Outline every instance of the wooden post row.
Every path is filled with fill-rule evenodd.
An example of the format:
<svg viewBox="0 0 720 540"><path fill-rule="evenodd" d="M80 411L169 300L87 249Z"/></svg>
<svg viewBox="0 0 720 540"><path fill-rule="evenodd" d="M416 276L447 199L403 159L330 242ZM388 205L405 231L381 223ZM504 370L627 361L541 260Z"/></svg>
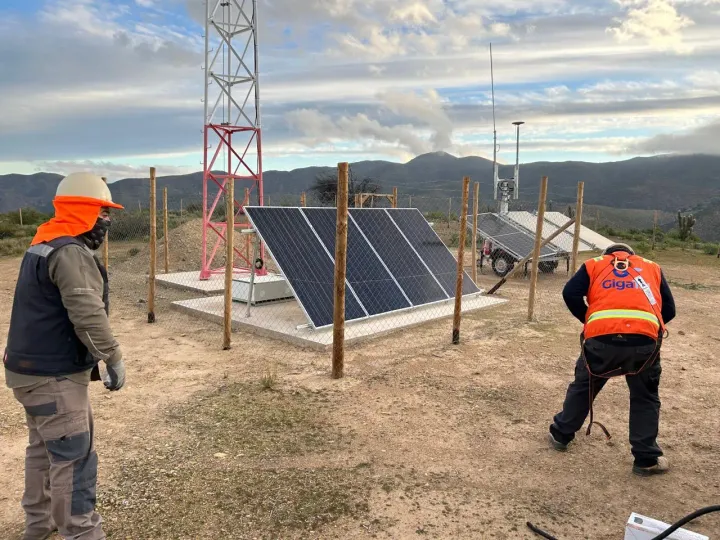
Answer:
<svg viewBox="0 0 720 540"><path fill-rule="evenodd" d="M572 265L571 270L572 276L576 273L579 266L579 262L578 258L579 252L579 245L581 233L582 218L584 199L584 182L579 182L578 185L576 206L575 215L575 224L573 240Z"/></svg>
<svg viewBox="0 0 720 540"><path fill-rule="evenodd" d="M473 217L472 240L472 276L473 282L477 284L477 231L479 207L479 190L480 186L479 182L474 183Z"/></svg>
<svg viewBox="0 0 720 540"><path fill-rule="evenodd" d="M156 215L157 211L156 190L156 172L155 167L151 167L150 170L150 257L149 282L148 301L148 323L153 323L156 321L155 312L155 291L156 261L157 251L156 253L157 228Z"/></svg>
<svg viewBox="0 0 720 540"><path fill-rule="evenodd" d="M528 321L533 321L534 317L535 297L536 293L539 267L539 260L542 241L542 237L547 191L548 178L544 176L541 181L541 188L538 203L537 220L535 236L535 242L531 264L531 277L528 310Z"/></svg>
<svg viewBox="0 0 720 540"><path fill-rule="evenodd" d="M336 225L334 296L333 354L332 359L332 378L338 379L343 377L344 369L344 341L345 319L345 290L348 218L348 163L339 163L338 168L338 199Z"/></svg>
<svg viewBox="0 0 720 540"><path fill-rule="evenodd" d="M230 177L226 183L226 229L225 233L226 255L224 295L224 321L223 344L223 350L229 350L231 346L232 320L232 282L234 266L234 240L235 218L234 179Z"/></svg>
<svg viewBox="0 0 720 540"><path fill-rule="evenodd" d="M168 198L167 187L164 187L163 192L163 228L164 260L164 272L165 274L169 273L169 235L168 216Z"/></svg>
<svg viewBox="0 0 720 540"><path fill-rule="evenodd" d="M468 202L470 178L466 176L463 180L462 204L460 220L460 229L459 233L460 241L458 252L457 267L457 273L455 297L455 305L453 326L452 339L452 344L459 344L460 340L460 332L464 267L464 261L465 245L467 230L467 218Z"/></svg>

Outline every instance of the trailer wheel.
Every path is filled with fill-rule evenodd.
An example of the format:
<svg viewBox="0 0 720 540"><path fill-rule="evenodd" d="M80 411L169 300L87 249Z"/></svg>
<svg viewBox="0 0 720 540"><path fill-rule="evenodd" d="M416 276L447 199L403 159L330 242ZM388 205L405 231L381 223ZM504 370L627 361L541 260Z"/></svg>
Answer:
<svg viewBox="0 0 720 540"><path fill-rule="evenodd" d="M515 261L512 257L504 253L501 253L492 258L492 268L496 275L500 277L506 276L514 267Z"/></svg>

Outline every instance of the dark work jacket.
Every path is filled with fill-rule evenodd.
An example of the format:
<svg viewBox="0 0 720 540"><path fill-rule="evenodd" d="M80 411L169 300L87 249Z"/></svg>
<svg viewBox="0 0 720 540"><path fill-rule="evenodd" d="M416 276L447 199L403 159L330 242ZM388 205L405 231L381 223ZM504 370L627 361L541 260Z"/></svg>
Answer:
<svg viewBox="0 0 720 540"><path fill-rule="evenodd" d="M84 242L72 237L62 237L51 241L31 246L23 258L16 287L4 360L5 367L10 371L21 374L39 376L59 376L82 372L95 367L99 361L91 356L86 347L77 336L73 325L65 308L58 287L51 281L49 260L61 249L72 244L84 246ZM103 279L103 299L105 311L109 313L109 290L107 272L100 262L94 258Z"/></svg>

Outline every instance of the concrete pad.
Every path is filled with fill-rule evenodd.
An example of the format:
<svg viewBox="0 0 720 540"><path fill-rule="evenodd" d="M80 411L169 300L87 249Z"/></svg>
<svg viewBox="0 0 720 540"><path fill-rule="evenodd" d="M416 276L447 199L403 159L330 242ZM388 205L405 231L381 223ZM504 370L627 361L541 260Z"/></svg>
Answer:
<svg viewBox="0 0 720 540"><path fill-rule="evenodd" d="M200 293L206 295L212 295L224 292L224 274L212 274L208 280L199 280L200 270L196 271L171 273L167 274L156 274L156 283L163 286ZM235 276L249 276L249 273L236 273Z"/></svg>
<svg viewBox="0 0 720 540"><path fill-rule="evenodd" d="M246 317L247 305L243 303L233 302L232 329L247 331L268 337L283 340L304 347L308 347L319 350L326 350L332 346L332 327L318 330L308 327L307 320L296 300L255 306L251 306L251 317ZM366 319L346 323L345 331L346 343L353 344L383 335L423 324L435 320L451 318L454 312L454 298L448 301ZM210 296L203 298L174 302L172 308L215 322L223 324L224 301L222 296ZM463 298L462 307L463 314L504 303L506 300L474 294Z"/></svg>

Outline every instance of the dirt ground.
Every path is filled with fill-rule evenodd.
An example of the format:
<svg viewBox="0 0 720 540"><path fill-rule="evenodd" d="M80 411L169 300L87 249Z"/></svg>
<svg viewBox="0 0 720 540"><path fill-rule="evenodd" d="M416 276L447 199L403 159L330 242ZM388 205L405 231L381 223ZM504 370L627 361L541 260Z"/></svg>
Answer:
<svg viewBox="0 0 720 540"><path fill-rule="evenodd" d="M329 377L330 356L238 332L231 351L221 351L218 326L178 315L149 326L135 297L118 291L110 316L127 361L128 381L122 392L109 393L99 384L91 385L100 460L98 504L109 539L262 538L535 538L524 525L529 520L562 539L616 540L623 537L624 525L632 510L671 522L700 507L720 502L719 334L717 312L720 301L720 266L715 258L668 253L658 256L673 287L679 312L663 350L661 444L673 467L665 477L642 479L631 475L632 458L627 440L628 392L622 380L613 380L597 399L596 414L614 435L611 446L598 429L588 438L582 432L568 454L550 450L545 439L549 422L560 406L577 356L579 324L566 312L559 293L567 275L541 276L537 323L526 323L527 280L514 280L499 292L509 303L464 317L460 345L452 346L450 321L439 321L348 349L345 378L336 382ZM0 538L18 539L22 528L23 457L26 440L24 414L0 378ZM2 259L0 267L0 345L4 348L19 259ZM720 518L713 514L690 524L690 530L718 535ZM486 289L496 280L486 272L479 280Z"/></svg>

